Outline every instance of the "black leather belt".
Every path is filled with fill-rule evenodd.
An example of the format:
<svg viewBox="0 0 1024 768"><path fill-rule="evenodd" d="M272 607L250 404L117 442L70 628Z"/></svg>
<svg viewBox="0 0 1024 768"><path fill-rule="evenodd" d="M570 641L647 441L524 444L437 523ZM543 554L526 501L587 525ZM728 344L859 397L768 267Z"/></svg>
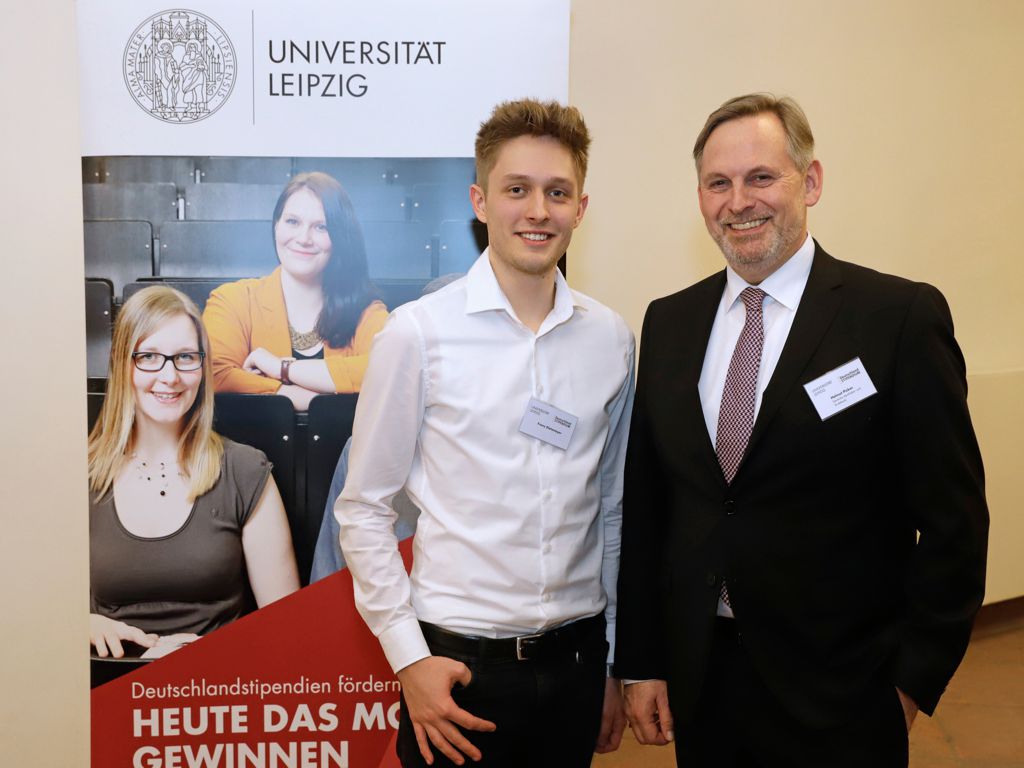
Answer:
<svg viewBox="0 0 1024 768"><path fill-rule="evenodd" d="M469 657L485 662L526 661L544 661L576 657L586 648L594 648L595 640L602 641L605 621L602 613L548 631L508 638L491 638L461 635L432 624L420 622L425 639L432 650L448 651L460 656Z"/></svg>

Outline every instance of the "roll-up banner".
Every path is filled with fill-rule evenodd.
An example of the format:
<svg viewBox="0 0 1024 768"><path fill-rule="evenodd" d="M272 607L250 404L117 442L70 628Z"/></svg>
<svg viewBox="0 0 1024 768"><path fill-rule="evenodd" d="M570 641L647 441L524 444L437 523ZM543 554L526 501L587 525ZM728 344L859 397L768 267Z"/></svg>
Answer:
<svg viewBox="0 0 1024 768"><path fill-rule="evenodd" d="M213 0L185 8L115 0L78 0L90 458L90 659L92 679L92 766L147 768L371 768L393 766L399 687L376 641L357 615L331 509L344 481L353 414L372 339L392 308L467 270L487 242L469 204L475 132L499 101L524 97L568 100L569 0L350 0L241 3ZM417 510L401 491L393 501L402 553L408 563Z"/></svg>

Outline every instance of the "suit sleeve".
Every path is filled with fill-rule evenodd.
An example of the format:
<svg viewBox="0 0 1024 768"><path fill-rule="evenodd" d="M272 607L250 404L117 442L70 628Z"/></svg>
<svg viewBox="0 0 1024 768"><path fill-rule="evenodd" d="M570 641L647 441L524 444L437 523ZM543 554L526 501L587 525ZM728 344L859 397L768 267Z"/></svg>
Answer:
<svg viewBox="0 0 1024 768"><path fill-rule="evenodd" d="M615 676L621 679L667 679L668 672L662 567L663 545L668 531L666 517L669 500L660 457L651 427L649 399L652 394L651 369L657 362L656 302L649 307L642 330L639 369L625 465L621 554L618 585Z"/></svg>
<svg viewBox="0 0 1024 768"><path fill-rule="evenodd" d="M966 650L974 617L983 600L986 562L988 522L982 461L968 411L965 361L953 335L953 324L948 305L939 290L921 284L910 306L901 336L894 385L892 434L900 467L902 503L920 536L905 573L903 583L908 610L893 668L894 683L913 698L923 711L930 715Z"/></svg>

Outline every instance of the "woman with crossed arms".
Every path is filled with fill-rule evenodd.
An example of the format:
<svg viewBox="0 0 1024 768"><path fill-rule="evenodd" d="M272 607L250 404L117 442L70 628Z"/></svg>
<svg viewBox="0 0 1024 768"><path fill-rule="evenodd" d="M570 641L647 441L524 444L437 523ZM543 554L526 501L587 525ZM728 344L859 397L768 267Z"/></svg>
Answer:
<svg viewBox="0 0 1024 768"><path fill-rule="evenodd" d="M388 314L369 279L364 240L350 200L338 181L325 173L315 172L296 175L279 196L273 215L273 236L280 265L267 277L230 282L212 291L203 315L211 340L215 384L217 392L274 393L289 397L297 411L308 410L311 399L321 393L352 393L360 390L372 339L385 323Z"/></svg>

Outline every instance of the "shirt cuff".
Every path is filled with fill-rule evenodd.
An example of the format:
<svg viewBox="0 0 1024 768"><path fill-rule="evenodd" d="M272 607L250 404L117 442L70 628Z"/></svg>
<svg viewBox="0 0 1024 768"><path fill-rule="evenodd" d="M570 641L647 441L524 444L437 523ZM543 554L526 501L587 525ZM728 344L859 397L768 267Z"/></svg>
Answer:
<svg viewBox="0 0 1024 768"><path fill-rule="evenodd" d="M431 655L418 622L414 617L403 621L383 631L379 638L382 648L391 667L396 674L402 669L421 659Z"/></svg>

